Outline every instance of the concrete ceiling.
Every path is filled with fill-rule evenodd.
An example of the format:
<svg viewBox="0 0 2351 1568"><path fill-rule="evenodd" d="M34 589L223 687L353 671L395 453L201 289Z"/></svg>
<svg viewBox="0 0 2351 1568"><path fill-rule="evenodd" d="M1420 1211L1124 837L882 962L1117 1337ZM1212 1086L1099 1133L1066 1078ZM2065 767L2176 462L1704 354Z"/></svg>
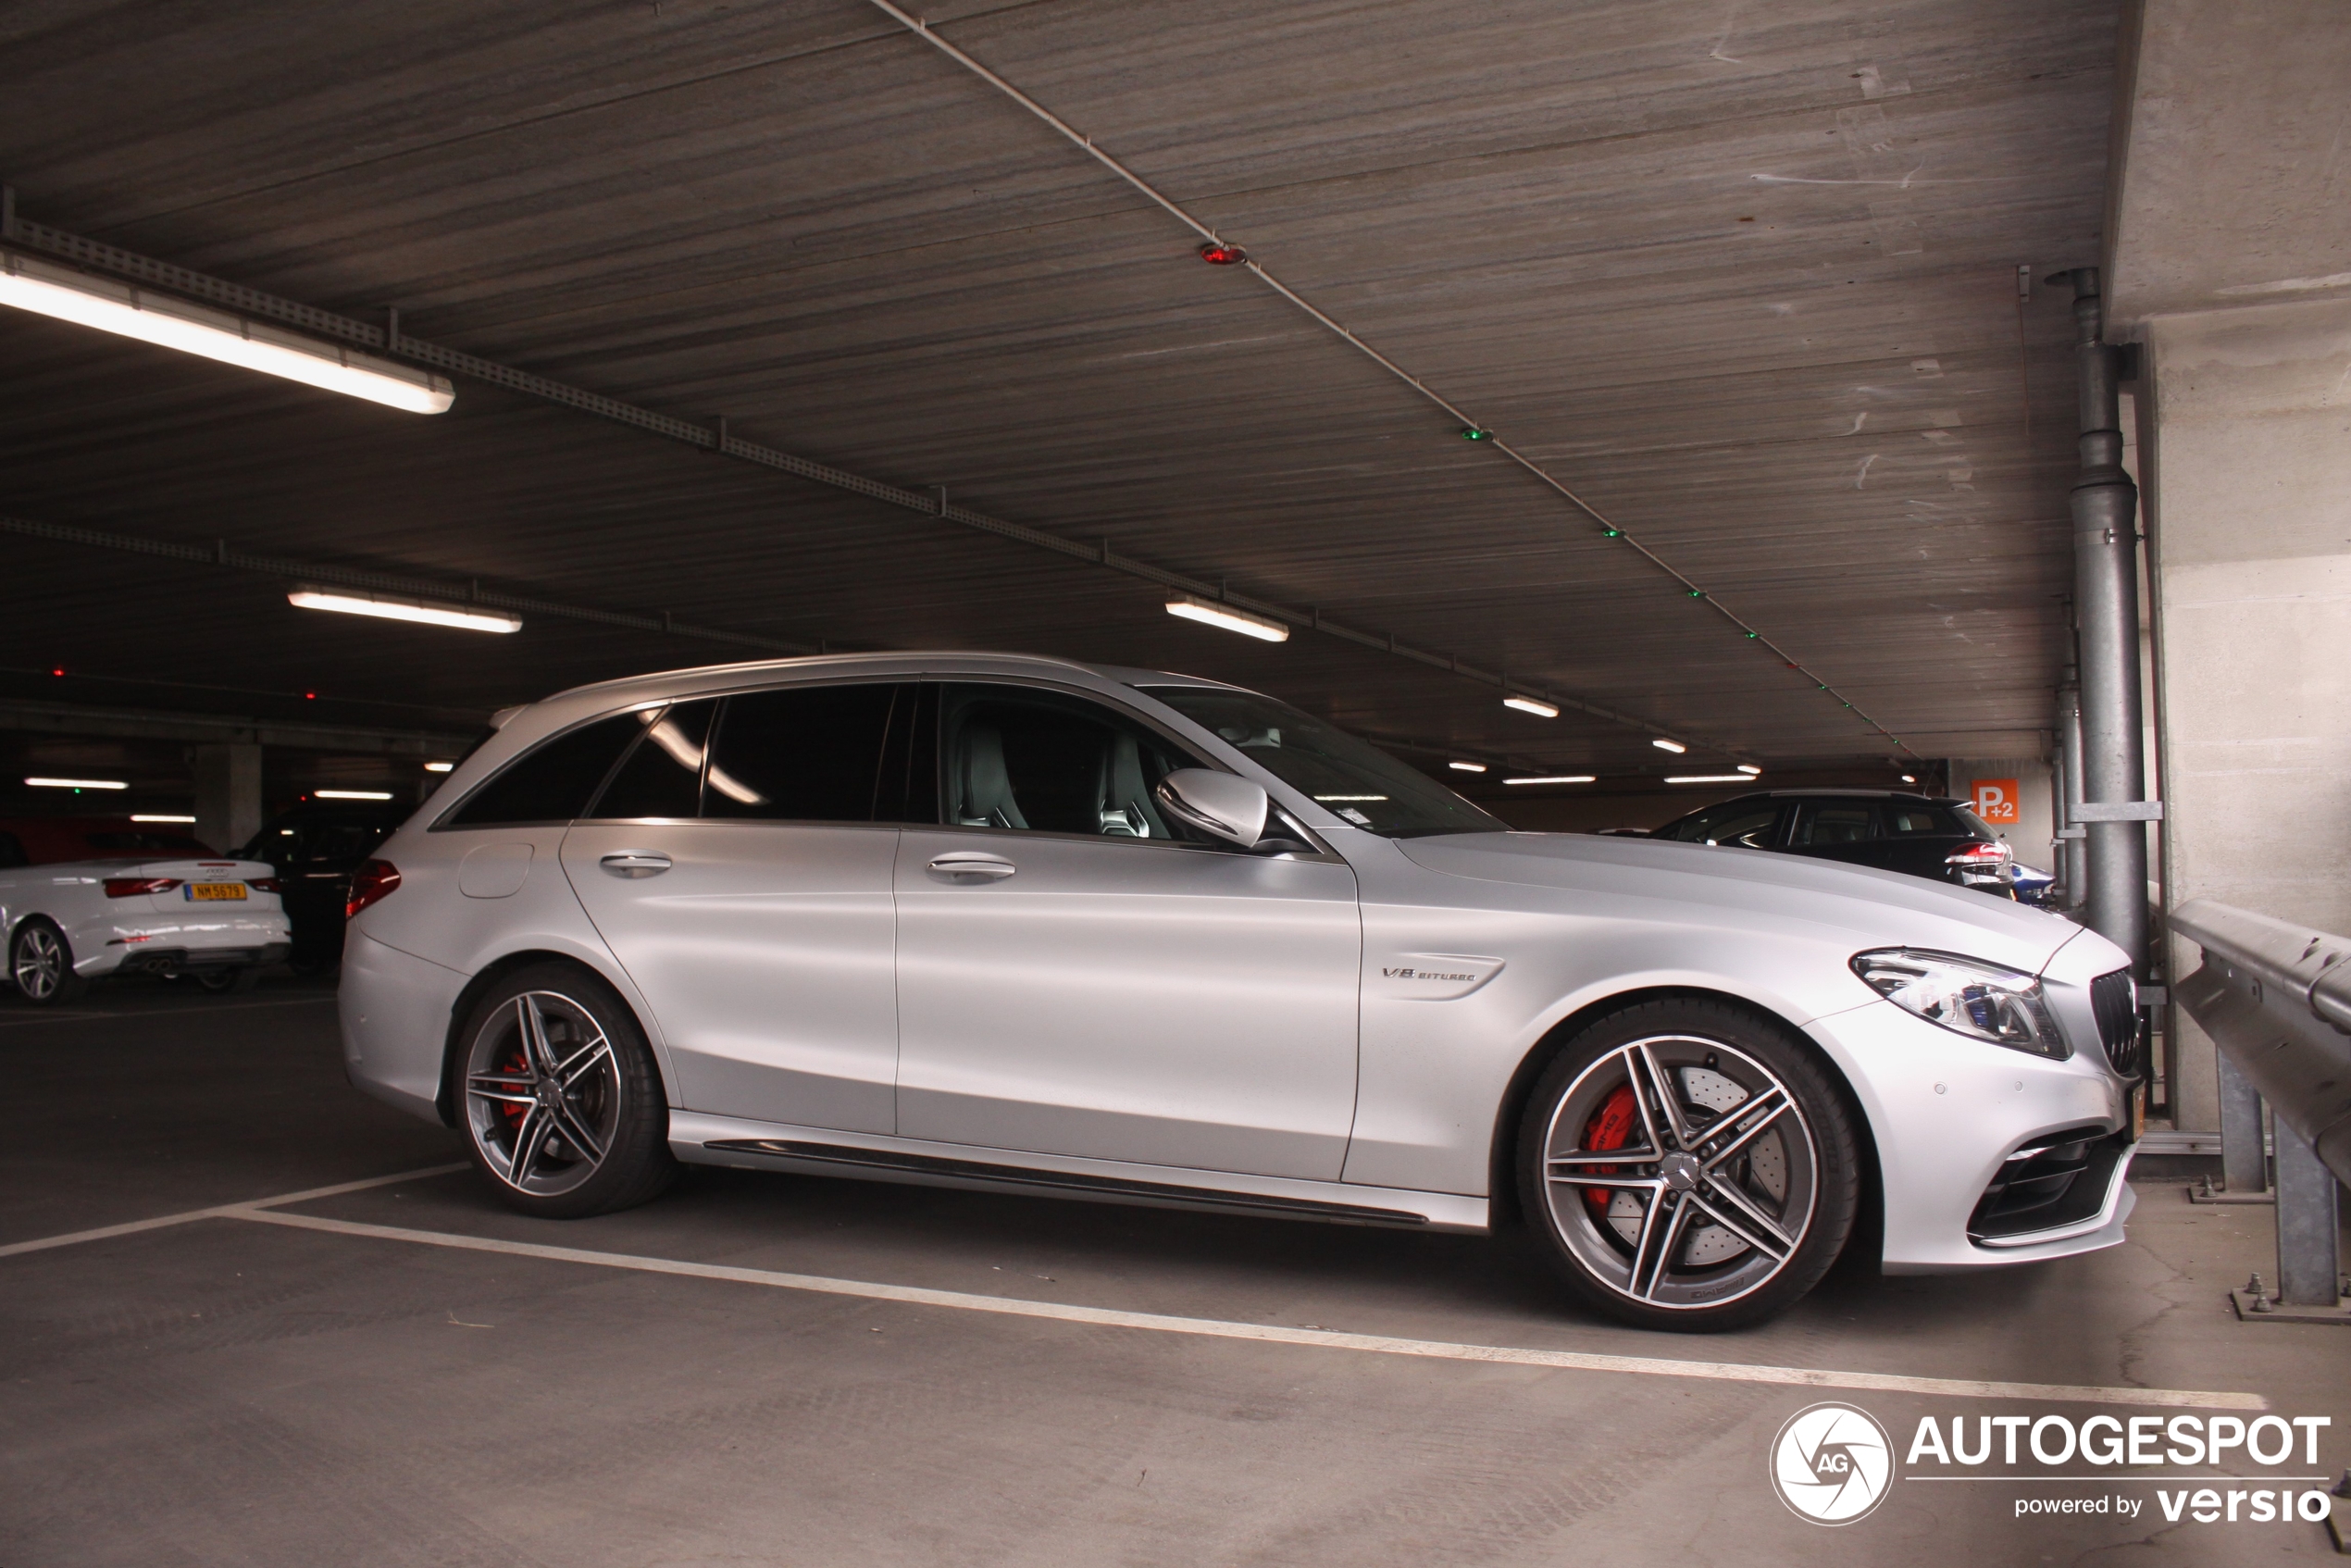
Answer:
<svg viewBox="0 0 2351 1568"><path fill-rule="evenodd" d="M2064 645L2072 444L2069 301L2038 290L2020 309L2016 278L2097 258L2117 19L2113 4L1303 3L1181 0L933 6L929 20L1564 482L1819 677L1808 679L1244 270L1201 266L1192 233L870 5L150 5L56 0L1 12L0 161L28 218L357 316L399 306L404 330L903 485L944 485L958 502L1543 683L1776 765L1897 755L1865 713L1924 757L2037 751ZM1486 688L1305 631L1275 648L1173 620L1135 579L664 442L475 382L438 418L398 415L31 318L1 319L0 513L504 588L835 646L983 645L1188 670L1252 683L1379 734L1561 768L1657 772L1645 733L1592 717L1525 718ZM12 591L0 687L42 688L42 669L228 689L420 727L615 673L733 657L712 644L542 619L499 640L300 613L267 578L1 536Z"/></svg>

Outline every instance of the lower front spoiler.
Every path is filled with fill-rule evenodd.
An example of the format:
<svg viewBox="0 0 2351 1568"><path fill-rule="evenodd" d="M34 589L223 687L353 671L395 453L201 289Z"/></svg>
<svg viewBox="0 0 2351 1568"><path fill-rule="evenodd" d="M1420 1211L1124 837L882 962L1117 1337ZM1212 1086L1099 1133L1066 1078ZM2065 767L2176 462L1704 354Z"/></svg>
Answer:
<svg viewBox="0 0 2351 1568"><path fill-rule="evenodd" d="M2125 1131L2101 1140L2096 1151L2096 1165L2084 1173L2085 1178L2104 1177L2096 1211L2035 1230L1998 1236L1968 1236L1968 1255L1952 1257L1947 1261L1886 1262L1882 1272L1895 1276L1950 1273L2069 1257L2118 1245L2125 1239L2125 1223L2136 1204L2127 1178L2135 1147Z"/></svg>

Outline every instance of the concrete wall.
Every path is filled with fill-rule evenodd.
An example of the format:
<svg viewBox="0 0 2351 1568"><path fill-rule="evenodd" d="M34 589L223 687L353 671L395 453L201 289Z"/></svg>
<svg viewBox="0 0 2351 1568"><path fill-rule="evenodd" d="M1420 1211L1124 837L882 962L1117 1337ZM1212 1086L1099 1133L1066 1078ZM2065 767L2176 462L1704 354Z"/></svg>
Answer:
<svg viewBox="0 0 2351 1568"><path fill-rule="evenodd" d="M2153 391L2154 581L2164 678L2158 727L2165 745L2167 902L2207 897L2335 932L2351 932L2351 708L2343 679L2351 667L2351 300L2153 317L2144 328ZM2217 1126L2211 1044L2189 1020L2178 1017L2177 1120L2182 1126ZM2196 949L2176 941L2170 956L2174 979L2196 964Z"/></svg>

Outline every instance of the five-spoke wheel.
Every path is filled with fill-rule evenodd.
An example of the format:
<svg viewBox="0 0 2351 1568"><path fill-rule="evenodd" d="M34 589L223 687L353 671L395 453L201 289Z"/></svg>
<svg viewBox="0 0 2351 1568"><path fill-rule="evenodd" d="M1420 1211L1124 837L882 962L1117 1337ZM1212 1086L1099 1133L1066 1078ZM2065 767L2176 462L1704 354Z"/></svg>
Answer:
<svg viewBox="0 0 2351 1568"><path fill-rule="evenodd" d="M653 1196L673 1173L665 1143L666 1112L647 1049L632 1015L602 981L566 965L550 964L514 975L478 1002L469 1023L459 1084L470 1153L512 1205L547 1217L576 1217L629 1206Z"/></svg>
<svg viewBox="0 0 2351 1568"><path fill-rule="evenodd" d="M42 916L32 916L19 924L8 946L9 977L22 999L36 1005L54 1005L73 1000L88 983L75 972L72 952L66 936L53 924Z"/></svg>
<svg viewBox="0 0 2351 1568"><path fill-rule="evenodd" d="M1690 1329L1734 1327L1775 1313L1810 1288L1840 1251L1852 1226L1860 1190L1851 1119L1814 1057L1782 1032L1721 1003L1669 1002L1642 1004L1598 1021L1567 1044L1536 1086L1521 1133L1522 1197L1546 1249L1581 1296L1613 1315L1648 1326Z"/></svg>

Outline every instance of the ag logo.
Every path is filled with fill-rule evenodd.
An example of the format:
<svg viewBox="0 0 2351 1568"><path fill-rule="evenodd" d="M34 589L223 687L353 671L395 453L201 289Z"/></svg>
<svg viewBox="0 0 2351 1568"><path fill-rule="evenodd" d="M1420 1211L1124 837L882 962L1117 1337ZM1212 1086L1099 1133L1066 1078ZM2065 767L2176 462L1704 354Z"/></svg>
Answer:
<svg viewBox="0 0 2351 1568"><path fill-rule="evenodd" d="M1781 1427L1771 1450L1772 1479L1782 1500L1801 1518L1826 1525L1842 1525L1866 1516L1883 1501L1893 1477L1892 1445L1884 1428L1868 1413L1848 1405L1831 1402L1812 1405L1796 1413Z"/></svg>

